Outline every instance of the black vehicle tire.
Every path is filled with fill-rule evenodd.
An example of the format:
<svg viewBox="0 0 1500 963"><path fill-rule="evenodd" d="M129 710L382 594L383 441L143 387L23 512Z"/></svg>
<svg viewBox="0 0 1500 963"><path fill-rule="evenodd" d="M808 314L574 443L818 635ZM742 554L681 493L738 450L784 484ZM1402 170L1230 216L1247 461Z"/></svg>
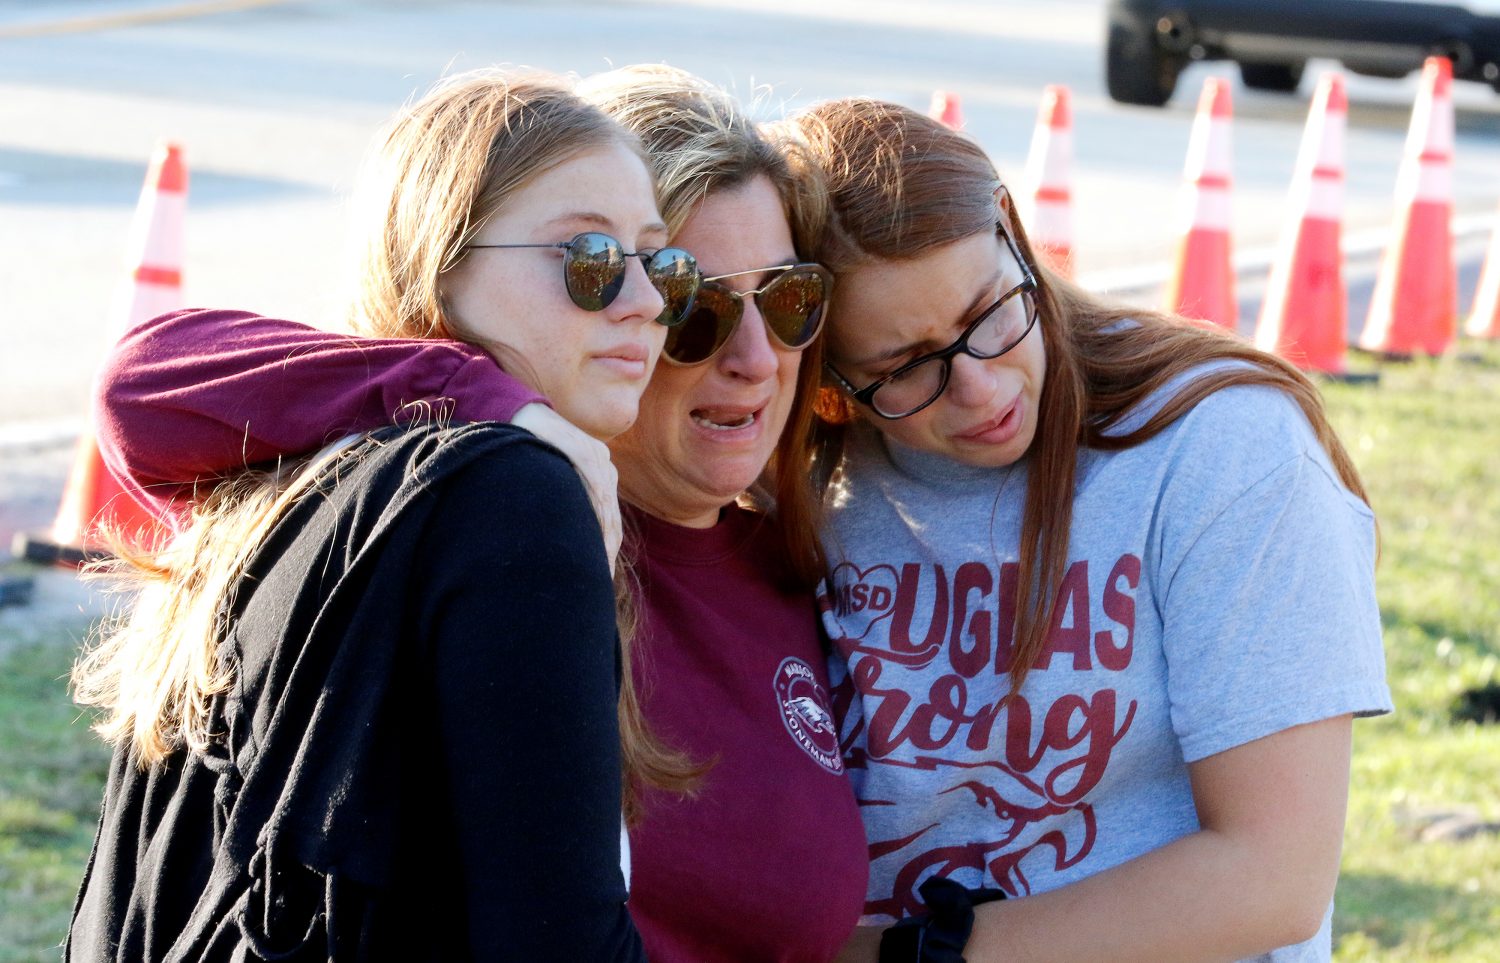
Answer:
<svg viewBox="0 0 1500 963"><path fill-rule="evenodd" d="M1242 80L1246 87L1258 90L1286 93L1295 92L1299 87L1304 71L1305 63L1292 64L1243 62L1238 65Z"/></svg>
<svg viewBox="0 0 1500 963"><path fill-rule="evenodd" d="M1113 22L1109 27L1106 49L1106 85L1111 98L1122 103L1159 107L1167 103L1174 92L1179 74L1186 62L1185 58L1162 49L1149 29L1124 22Z"/></svg>

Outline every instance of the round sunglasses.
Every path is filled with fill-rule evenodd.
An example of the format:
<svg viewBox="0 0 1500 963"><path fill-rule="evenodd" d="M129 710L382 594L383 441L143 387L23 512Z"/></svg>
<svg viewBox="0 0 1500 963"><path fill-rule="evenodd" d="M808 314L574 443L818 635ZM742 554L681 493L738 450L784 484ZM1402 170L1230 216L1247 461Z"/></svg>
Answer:
<svg viewBox="0 0 1500 963"><path fill-rule="evenodd" d="M563 268L566 290L573 303L587 311L601 311L612 303L623 288L628 258L640 259L650 282L663 298L664 308L655 320L668 327L681 324L690 310L703 279L694 257L680 248L667 247L648 252L626 252L620 242L612 236L598 232L583 232L566 242L546 244L468 244L465 249L560 249L564 251Z"/></svg>
<svg viewBox="0 0 1500 963"><path fill-rule="evenodd" d="M825 307L832 290L833 277L827 269L816 263L795 263L705 278L683 322L669 330L661 357L676 366L692 366L711 360L732 337L743 317L745 299L753 297L769 333L776 343L789 350L799 350L808 346L820 332L826 312ZM749 291L736 291L719 282L731 278L772 271L781 272L760 288Z"/></svg>

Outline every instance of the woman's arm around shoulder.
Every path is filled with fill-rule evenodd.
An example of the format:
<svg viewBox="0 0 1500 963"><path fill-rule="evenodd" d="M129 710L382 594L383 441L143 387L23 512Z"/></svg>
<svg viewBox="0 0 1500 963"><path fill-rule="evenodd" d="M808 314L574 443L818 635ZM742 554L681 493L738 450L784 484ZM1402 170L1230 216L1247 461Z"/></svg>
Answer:
<svg viewBox="0 0 1500 963"><path fill-rule="evenodd" d="M500 369L483 350L454 341L357 338L241 311L188 309L151 319L128 332L107 357L95 388L95 420L100 448L107 466L131 487L163 503L178 494L186 483L285 455L313 451L341 435L441 414L468 421L506 421L539 396Z"/></svg>

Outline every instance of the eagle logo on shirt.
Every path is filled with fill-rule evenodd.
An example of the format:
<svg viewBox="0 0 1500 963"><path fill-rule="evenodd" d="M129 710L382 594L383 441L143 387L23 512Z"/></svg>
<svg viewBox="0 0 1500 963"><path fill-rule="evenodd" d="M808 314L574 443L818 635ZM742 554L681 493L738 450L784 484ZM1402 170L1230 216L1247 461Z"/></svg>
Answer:
<svg viewBox="0 0 1500 963"><path fill-rule="evenodd" d="M793 709L813 730L834 734L835 730L833 718L830 712L821 705L811 696L804 695L790 699L789 704Z"/></svg>
<svg viewBox="0 0 1500 963"><path fill-rule="evenodd" d="M828 772L838 775L844 771L835 719L832 713L827 688L807 662L789 656L781 662L775 674L773 689L786 731L804 752Z"/></svg>
<svg viewBox="0 0 1500 963"><path fill-rule="evenodd" d="M896 919L922 912L923 904L917 888L930 876L954 876L966 885L998 887L1012 896L1025 896L1033 890L1027 871L1057 872L1077 864L1093 849L1098 833L1093 806L1088 802L1060 803L1024 776L994 762L967 763L921 756L906 764L882 760L871 765L893 764L931 770L942 778L942 786L933 790L935 796L966 800L975 806L970 819L954 819L958 831L946 839L938 822L901 838L882 839L879 810L889 803L867 799L859 800L871 835L872 878L890 878L893 886L888 896L866 902L866 913ZM978 870L977 881L969 875Z"/></svg>

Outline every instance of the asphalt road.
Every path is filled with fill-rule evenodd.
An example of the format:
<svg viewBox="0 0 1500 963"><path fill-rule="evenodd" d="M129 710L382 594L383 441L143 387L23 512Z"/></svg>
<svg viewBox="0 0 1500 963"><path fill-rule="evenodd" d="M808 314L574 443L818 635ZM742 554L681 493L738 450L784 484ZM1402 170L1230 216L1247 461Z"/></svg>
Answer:
<svg viewBox="0 0 1500 963"><path fill-rule="evenodd" d="M188 303L242 307L319 323L336 323L342 298L344 196L371 133L392 109L445 73L498 61L586 73L625 63L666 60L728 86L768 117L832 95L869 94L925 107L935 88L961 93L967 126L1012 181L1020 177L1043 85L1067 83L1074 95L1079 262L1085 278L1149 277L1170 255L1175 201L1198 87L1205 76L1232 72L1219 64L1192 67L1166 110L1124 108L1106 99L1102 79L1103 0L940 0L919 4L889 0L648 0L520 0L477 2L233 0L230 12L173 18L182 8L215 6L144 0L0 0L0 529L36 523L27 504L50 504L67 464L54 439L81 420L92 370L114 332L110 309L122 275L125 240L147 159L158 137L175 137L186 146L191 176L185 279ZM1296 97L1260 94L1235 85L1235 244L1252 259L1275 243L1312 82ZM1416 83L1351 79L1347 232L1380 231L1392 218L1392 193ZM1489 216L1500 199L1500 98L1487 88L1459 85L1456 181L1460 213ZM1471 297L1482 237L1461 246L1466 273L1460 300ZM1368 264L1352 266L1353 319L1363 318L1359 290ZM1244 297L1256 299L1253 270Z"/></svg>

